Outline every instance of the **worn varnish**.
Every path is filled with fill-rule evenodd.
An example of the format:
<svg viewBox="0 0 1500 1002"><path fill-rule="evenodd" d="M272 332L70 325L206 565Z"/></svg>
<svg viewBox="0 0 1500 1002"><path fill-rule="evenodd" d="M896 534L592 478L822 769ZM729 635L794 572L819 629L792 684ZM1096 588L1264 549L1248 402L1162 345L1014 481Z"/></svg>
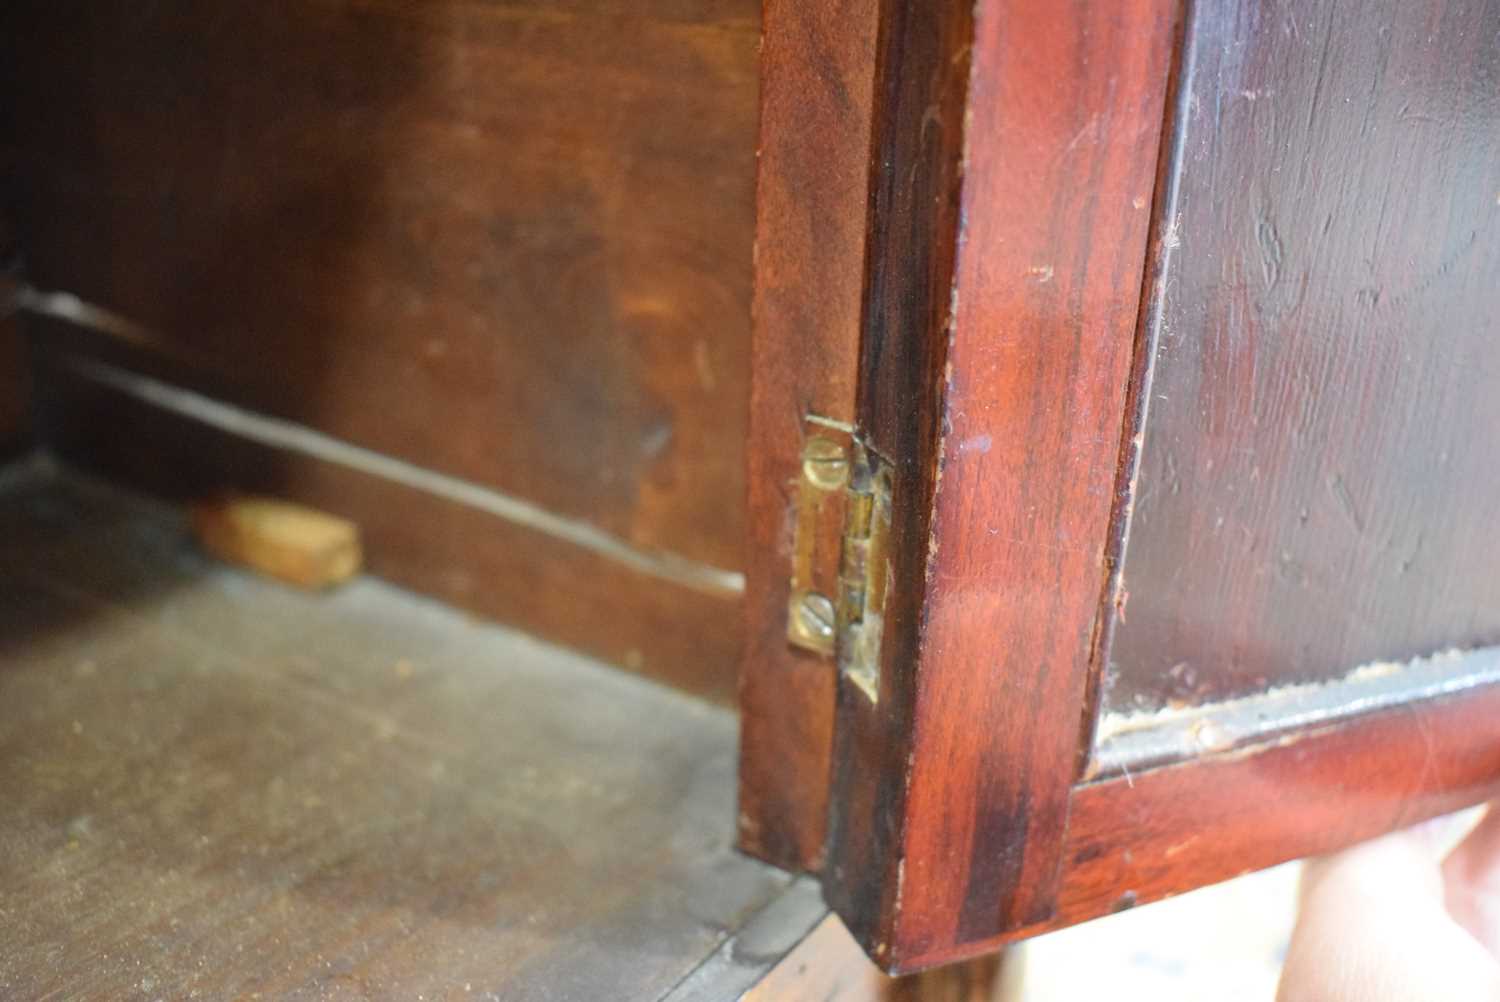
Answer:
<svg viewBox="0 0 1500 1002"><path fill-rule="evenodd" d="M5 947L0 953L0 996L19 999L57 994L116 1000L203 997L563 1000L660 999L785 890L790 877L733 851L734 721L729 713L366 579L326 596L310 596L197 556L179 517L87 482L8 475L0 501L0 783L0 881ZM784 950L756 961L769 969Z"/></svg>
<svg viewBox="0 0 1500 1002"><path fill-rule="evenodd" d="M1059 901L1059 917L1068 923L1170 895L1300 857L1320 854L1500 796L1500 686L1490 685L1461 695L1416 703L1265 745L1251 753L1233 753L1082 787L1075 794L1066 857L1068 872Z"/></svg>
<svg viewBox="0 0 1500 1002"><path fill-rule="evenodd" d="M764 6L764 28L751 395L744 657L738 682L741 713L740 838L742 848L785 866L813 870L823 858L836 682L831 660L790 646L786 634L799 468L810 415L849 424L854 420L868 180L876 5L857 2L806 3L795 0L770 0ZM821 543L837 574L838 525Z"/></svg>
<svg viewBox="0 0 1500 1002"><path fill-rule="evenodd" d="M858 421L886 456L896 457L890 548L893 587L886 597L882 666L915 662L920 646L921 589L917 587L927 530L938 386L957 214L962 108L973 32L966 7L955 2L917 11L893 1L880 3L865 300L862 327ZM883 676L878 682L882 703L873 708L861 688L839 679L824 894L876 962L889 967L888 940L904 823L906 754L912 718L912 693L894 691Z"/></svg>
<svg viewBox="0 0 1500 1002"><path fill-rule="evenodd" d="M1154 0L1107 6L994 0L982 4L884 5L877 94L876 162L860 417L875 446L897 462L895 545L878 703L851 684L841 685L828 888L831 901L882 963L900 968L939 949L1047 918L1055 904L1104 560L1163 115L1175 5Z"/></svg>
<svg viewBox="0 0 1500 1002"><path fill-rule="evenodd" d="M1491 685L1459 696L1418 703L1271 743L1258 749L1215 756L1141 774L1086 785L1075 790L1057 912L1043 924L1010 930L989 940L936 950L920 962L939 965L999 948L1005 942L1087 920L1297 858L1330 852L1369 838L1500 796L1500 686Z"/></svg>
<svg viewBox="0 0 1500 1002"><path fill-rule="evenodd" d="M1500 3L1384 2L1349 5L1205 0L1196 5L1190 72L1185 76L1177 207L1171 219L1140 466L1106 686L1108 708L1120 712L1248 694L1283 683L1337 677L1369 661L1405 659L1500 640L1500 538L1493 530L1494 499L1500 495L1500 401L1492 379L1500 357Z"/></svg>
<svg viewBox="0 0 1500 1002"><path fill-rule="evenodd" d="M663 3L424 3L348 0L332 3L22 3L0 9L0 94L4 103L5 201L16 209L29 281L112 309L160 337L148 351L85 342L84 349L259 410L297 420L355 443L482 484L600 528L642 551L671 553L730 573L742 570L758 16L755 0L673 0ZM701 665L706 684L732 690L736 655ZM435 536L463 531L436 506L424 514ZM477 582L488 569L459 559L452 570ZM518 551L511 577L542 573ZM504 595L470 604L493 612ZM645 650L646 670L667 660Z"/></svg>

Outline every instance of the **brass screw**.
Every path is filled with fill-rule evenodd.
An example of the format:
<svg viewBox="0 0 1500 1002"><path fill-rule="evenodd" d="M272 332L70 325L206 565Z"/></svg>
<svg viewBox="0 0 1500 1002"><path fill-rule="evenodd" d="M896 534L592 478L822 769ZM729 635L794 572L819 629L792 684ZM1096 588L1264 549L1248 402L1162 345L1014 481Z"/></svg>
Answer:
<svg viewBox="0 0 1500 1002"><path fill-rule="evenodd" d="M829 491L840 488L847 482L849 474L849 461L845 450L838 442L822 437L812 437L805 443L802 456L803 477L810 484L822 490Z"/></svg>
<svg viewBox="0 0 1500 1002"><path fill-rule="evenodd" d="M836 612L832 600L826 596L813 592L802 592L794 602L792 612L792 623L795 639L814 649L832 651L836 628Z"/></svg>

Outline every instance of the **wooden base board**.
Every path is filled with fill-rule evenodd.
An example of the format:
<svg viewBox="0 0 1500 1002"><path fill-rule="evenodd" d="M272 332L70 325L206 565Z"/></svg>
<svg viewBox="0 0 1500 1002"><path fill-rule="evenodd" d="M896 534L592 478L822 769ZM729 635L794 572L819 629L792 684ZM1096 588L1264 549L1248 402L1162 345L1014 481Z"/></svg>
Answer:
<svg viewBox="0 0 1500 1002"><path fill-rule="evenodd" d="M363 577L331 593L309 594L209 560L193 548L180 512L43 463L0 471L0 795L0 896L6 903L7 947L0 955L0 995L39 998L59 989L99 998L234 997L756 1000L979 1002L1000 997L996 958L904 980L882 976L823 904L816 880L792 877L733 851L734 723L730 713Z"/></svg>
<svg viewBox="0 0 1500 1002"><path fill-rule="evenodd" d="M658 999L789 886L791 877L732 851L735 730L731 713L365 578L330 593L308 594L214 562L192 547L183 518L164 506L70 477L10 475L0 503L0 797L0 897L5 904L0 996L35 999L56 991L101 998L208 997Z"/></svg>
<svg viewBox="0 0 1500 1002"><path fill-rule="evenodd" d="M360 527L368 570L379 576L723 704L732 700L741 633L740 594L730 590L709 591L643 573L605 555L468 505L358 470L269 446L161 408L77 374L50 343L36 343L39 364L38 425L47 443L69 461L170 499L187 500L228 489L293 500L347 518Z"/></svg>

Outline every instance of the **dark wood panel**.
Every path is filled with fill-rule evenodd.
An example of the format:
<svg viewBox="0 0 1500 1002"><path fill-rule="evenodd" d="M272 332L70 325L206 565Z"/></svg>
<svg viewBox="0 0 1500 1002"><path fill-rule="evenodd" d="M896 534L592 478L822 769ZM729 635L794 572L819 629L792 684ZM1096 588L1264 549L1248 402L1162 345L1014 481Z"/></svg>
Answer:
<svg viewBox="0 0 1500 1002"><path fill-rule="evenodd" d="M39 417L53 446L71 460L163 495L186 500L228 488L296 500L351 519L361 527L367 569L383 577L698 694L726 703L733 699L740 638L740 596L707 591L647 575L600 554L455 501L350 468L262 445L158 408L76 375L44 356L45 394L38 399Z"/></svg>
<svg viewBox="0 0 1500 1002"><path fill-rule="evenodd" d="M13 318L0 315L0 458L8 456L20 448L25 438L28 425L29 379L19 327Z"/></svg>
<svg viewBox="0 0 1500 1002"><path fill-rule="evenodd" d="M741 847L783 866L816 870L824 848L836 673L831 659L791 647L786 635L798 477L808 415L853 423L863 277L876 19L876 5L854 0L824 3L768 0L763 11L762 79L749 458L745 655L740 674L741 750L739 811ZM826 551L837 556L836 539Z"/></svg>
<svg viewBox="0 0 1500 1002"><path fill-rule="evenodd" d="M831 902L881 963L892 966L1049 917L1054 910L1097 614L1105 582L1105 560L1177 5L1163 0L1100 4L993 0L925 6L885 4L875 127L877 160L860 416L876 447L898 462L892 601L886 611L878 701L850 683L840 688L832 845L826 880Z"/></svg>
<svg viewBox="0 0 1500 1002"><path fill-rule="evenodd" d="M160 350L135 361L230 398L589 520L641 547L667 549L732 571L742 564L758 10L754 0L565 3L362 0L193 3L13 2L0 9L0 80L19 218L34 284L74 292L161 332Z"/></svg>
<svg viewBox="0 0 1500 1002"><path fill-rule="evenodd" d="M1459 695L1414 704L1303 733L1267 745L1083 786L1074 793L1058 912L1046 922L952 949L937 950L913 961L913 967L947 963L998 948L1003 943L1143 904L1293 859L1330 852L1395 829L1495 798L1500 792L1500 686L1491 685ZM1495 661L1500 653L1493 649L1473 655Z"/></svg>
<svg viewBox="0 0 1500 1002"><path fill-rule="evenodd" d="M18 317L14 313L15 280L12 273L19 268L19 257L4 197L3 180L0 180L0 458L13 452L25 438L29 382ZM0 157L0 179L8 168Z"/></svg>
<svg viewBox="0 0 1500 1002"><path fill-rule="evenodd" d="M1108 709L1123 712L1244 695L1287 683L1334 678L1365 664L1500 641L1500 538L1492 529L1500 472L1493 458L1500 435L1500 281L1500 3L1322 3L1207 0L1196 5L1193 67L1185 83L1178 205L1172 220L1139 478L1118 606L1123 612L1109 655Z"/></svg>
<svg viewBox="0 0 1500 1002"><path fill-rule="evenodd" d="M316 598L217 564L193 552L180 518L89 484L18 486L13 479L0 504L0 750L0 890L5 906L0 996L109 998L462 999L659 999L783 892L791 878L732 850L733 714L368 579Z"/></svg>

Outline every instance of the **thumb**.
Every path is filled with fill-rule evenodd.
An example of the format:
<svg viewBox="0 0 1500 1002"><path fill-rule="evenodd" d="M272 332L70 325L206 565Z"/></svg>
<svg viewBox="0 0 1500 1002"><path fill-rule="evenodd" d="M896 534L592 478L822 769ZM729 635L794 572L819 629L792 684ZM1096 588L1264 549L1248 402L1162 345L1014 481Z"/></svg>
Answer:
<svg viewBox="0 0 1500 1002"><path fill-rule="evenodd" d="M1493 1002L1500 999L1500 963L1451 916L1445 907L1443 877L1430 852L1415 835L1403 832L1389 835L1322 860L1311 861L1304 872L1302 906L1283 970L1277 1002Z"/></svg>

